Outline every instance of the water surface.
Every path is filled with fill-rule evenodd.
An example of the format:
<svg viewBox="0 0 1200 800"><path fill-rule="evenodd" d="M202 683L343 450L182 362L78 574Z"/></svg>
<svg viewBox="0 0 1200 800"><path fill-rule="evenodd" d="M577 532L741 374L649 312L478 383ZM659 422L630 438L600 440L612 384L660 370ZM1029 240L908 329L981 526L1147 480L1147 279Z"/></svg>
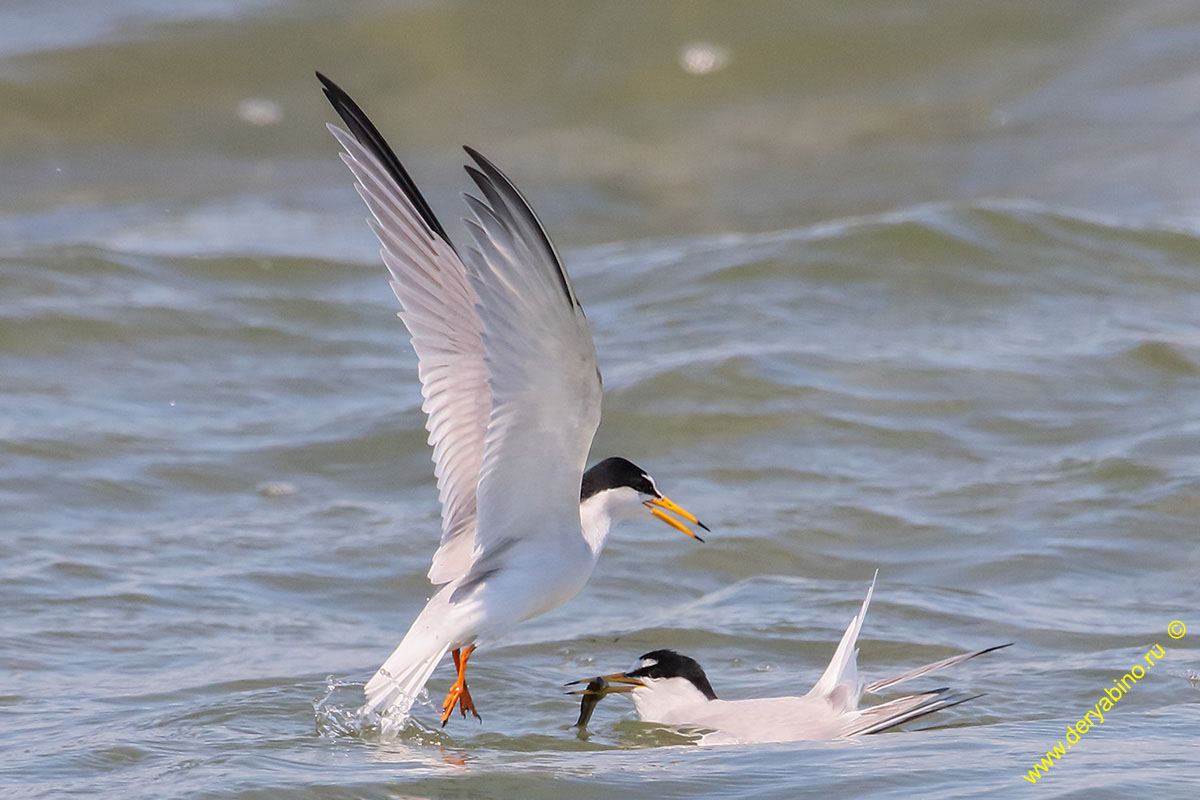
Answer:
<svg viewBox="0 0 1200 800"><path fill-rule="evenodd" d="M882 2L583 4L224 2L75 2L10 4L0 18L0 520L0 784L6 797L964 797L1023 790L1051 797L1185 796L1196 784L1200 481L1200 128L1196 114L1200 14L1192 3ZM433 728L434 708L417 707L424 726L391 743L346 731L344 713L423 603L439 520L412 354L336 146L313 68L345 84L377 119L447 222L461 214L463 142L489 155L518 181L560 245L592 324L605 381L605 413L592 456L627 455L714 529L702 547L648 521L619 530L583 595L473 659L472 688L485 720ZM562 682L630 666L641 652L669 645L700 658L723 697L804 691L818 676L877 567L880 581L861 641L861 672L875 678L971 648L1016 643L934 680L987 696L896 733L851 742L706 749L635 720L628 703L606 700L581 739ZM1033 789L1022 776L1152 644L1168 656ZM1195 635L1167 638L1169 621L1194 623ZM430 684L439 698L450 678L445 667Z"/></svg>

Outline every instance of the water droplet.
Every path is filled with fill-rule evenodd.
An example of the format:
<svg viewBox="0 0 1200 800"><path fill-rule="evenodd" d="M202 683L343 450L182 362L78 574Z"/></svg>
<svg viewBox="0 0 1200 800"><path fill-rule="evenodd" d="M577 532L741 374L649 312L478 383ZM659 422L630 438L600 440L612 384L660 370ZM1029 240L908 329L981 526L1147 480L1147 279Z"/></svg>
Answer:
<svg viewBox="0 0 1200 800"><path fill-rule="evenodd" d="M704 42L695 42L687 45L681 49L679 56L679 64L685 72L696 75L708 74L722 69L728 65L730 58L730 51L723 46Z"/></svg>
<svg viewBox="0 0 1200 800"><path fill-rule="evenodd" d="M242 100L238 105L237 114L246 123L257 126L264 126L277 124L283 120L283 109L280 104L272 100L264 98L250 97Z"/></svg>

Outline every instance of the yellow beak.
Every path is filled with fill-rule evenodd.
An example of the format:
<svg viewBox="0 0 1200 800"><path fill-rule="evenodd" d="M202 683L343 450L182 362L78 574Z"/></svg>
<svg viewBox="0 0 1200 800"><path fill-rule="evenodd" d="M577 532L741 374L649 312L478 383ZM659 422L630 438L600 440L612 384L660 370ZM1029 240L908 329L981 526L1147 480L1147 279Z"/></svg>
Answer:
<svg viewBox="0 0 1200 800"><path fill-rule="evenodd" d="M680 517L697 525L708 532L709 528L701 522L692 514L665 496L647 500L642 502L650 511L652 515L674 528L694 538L701 542L705 541L686 526L665 512L669 511Z"/></svg>
<svg viewBox="0 0 1200 800"><path fill-rule="evenodd" d="M566 692L572 695L597 695L602 696L613 693L623 693L630 692L644 684L640 679L627 677L624 673L617 673L589 679L583 679L567 683L566 687L587 682L587 686L583 689Z"/></svg>

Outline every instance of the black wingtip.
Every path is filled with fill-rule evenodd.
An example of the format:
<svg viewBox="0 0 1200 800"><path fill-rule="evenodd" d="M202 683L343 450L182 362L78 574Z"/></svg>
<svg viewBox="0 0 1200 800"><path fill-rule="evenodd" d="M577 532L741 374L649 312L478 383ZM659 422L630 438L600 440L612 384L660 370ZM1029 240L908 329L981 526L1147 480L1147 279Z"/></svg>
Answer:
<svg viewBox="0 0 1200 800"><path fill-rule="evenodd" d="M361 111L347 93L336 83L322 72L318 71L313 71L323 88L323 92L328 100L348 124L351 124L344 116L338 103L344 103L348 106Z"/></svg>
<svg viewBox="0 0 1200 800"><path fill-rule="evenodd" d="M490 193L494 196L494 191L487 177L478 169L474 166L467 164L464 168L468 175L480 190L485 193L485 196Z"/></svg>
<svg viewBox="0 0 1200 800"><path fill-rule="evenodd" d="M408 173L385 139L358 104L335 82L318 70L315 74L322 85L324 95L341 118L357 141L378 159L408 198L429 228L444 241L453 248L447 233Z"/></svg>
<svg viewBox="0 0 1200 800"><path fill-rule="evenodd" d="M463 145L463 149L468 156L475 162L482 171L494 179L498 178L504 183L508 184L519 195L520 193L503 172L489 159L474 148L468 145Z"/></svg>
<svg viewBox="0 0 1200 800"><path fill-rule="evenodd" d="M468 173L494 204L493 196L498 192L508 197L500 201L510 206L510 212L521 212L532 235L536 236L553 262L563 291L568 301L577 308L582 309L572 289L558 253L532 207L514 183L491 161L469 145L463 145L463 149L480 169L474 172L471 167L467 167ZM481 172L486 181L481 183L479 178ZM492 188L486 188L485 183L493 184Z"/></svg>

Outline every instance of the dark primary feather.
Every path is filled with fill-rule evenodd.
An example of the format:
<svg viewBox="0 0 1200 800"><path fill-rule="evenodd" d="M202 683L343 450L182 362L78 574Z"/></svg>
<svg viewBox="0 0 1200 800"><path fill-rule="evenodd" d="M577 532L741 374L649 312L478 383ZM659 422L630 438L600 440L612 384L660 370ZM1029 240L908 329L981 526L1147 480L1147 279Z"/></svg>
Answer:
<svg viewBox="0 0 1200 800"><path fill-rule="evenodd" d="M886 703L861 709L858 726L846 731L844 735L863 735L881 733L938 711L958 705L985 696L981 694L970 695L959 692L952 693L948 688L944 687L917 695L911 695Z"/></svg>
<svg viewBox="0 0 1200 800"><path fill-rule="evenodd" d="M534 211L517 188L492 162L472 148L465 145L464 149L480 169L466 168L468 173L483 193L496 216L501 219L513 234L532 245L540 244L556 271L559 282L569 302L582 312L560 258Z"/></svg>
<svg viewBox="0 0 1200 800"><path fill-rule="evenodd" d="M464 147L479 168L466 166L468 173L483 193L494 216L516 237L541 250L553 266L560 285L569 302L583 313L558 254L535 213L518 189L492 162L472 148ZM323 85L325 95L355 138L381 162L431 230L453 248L447 233L403 165L366 114L344 90L319 71L315 73Z"/></svg>
<svg viewBox="0 0 1200 800"><path fill-rule="evenodd" d="M1013 643L1006 643L940 660L908 671L899 675L875 681L865 686L864 691L872 693L878 693L885 689L932 672L952 667L981 655L1011 646Z"/></svg>
<svg viewBox="0 0 1200 800"><path fill-rule="evenodd" d="M356 139L380 161L406 195L429 228L453 248L448 235L416 185L392 150L387 142L364 112L350 96L334 82L318 71L316 75L324 87L324 94Z"/></svg>

